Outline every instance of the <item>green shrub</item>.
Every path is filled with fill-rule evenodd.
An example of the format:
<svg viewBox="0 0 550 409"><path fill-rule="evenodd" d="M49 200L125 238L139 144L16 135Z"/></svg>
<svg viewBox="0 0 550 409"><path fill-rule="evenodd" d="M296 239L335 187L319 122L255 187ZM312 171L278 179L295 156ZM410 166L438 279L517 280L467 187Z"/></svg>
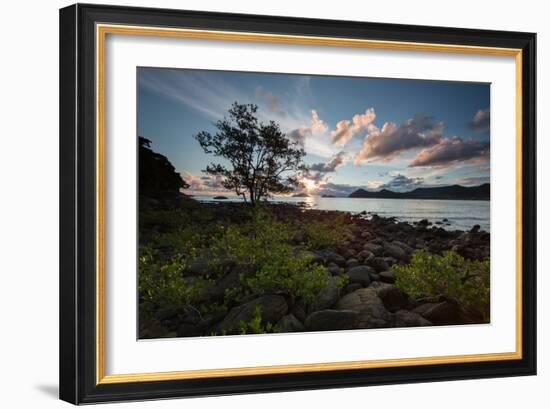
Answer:
<svg viewBox="0 0 550 409"><path fill-rule="evenodd" d="M489 279L490 273L490 260L480 261L467 260L455 252L447 251L440 255L431 255L424 251L417 251L413 256L410 265L394 265L393 269L396 275L396 286L415 298L427 296L445 295L456 299L464 306L475 309L487 317L489 312L490 283Z"/></svg>
<svg viewBox="0 0 550 409"><path fill-rule="evenodd" d="M264 324L262 320L262 309L260 305L256 306L253 318L249 322L244 321L240 321L239 326L239 331L241 335L250 334L261 334L273 332L274 327L270 322Z"/></svg>
<svg viewBox="0 0 550 409"><path fill-rule="evenodd" d="M293 247L289 242L292 232L289 226L276 220L263 210L258 210L257 214L252 222L242 225L232 225L225 228L224 234L214 242L211 248L214 254L222 255L234 261L240 274L240 286L226 292L226 302L238 302L250 294L259 295L270 293L282 293L297 298L301 298L308 302L312 302L320 289L328 285L329 276L326 267L312 263L311 255L303 254L296 254Z"/></svg>
<svg viewBox="0 0 550 409"><path fill-rule="evenodd" d="M337 246L343 243L346 239L347 234L349 234L349 229L345 223L344 216L341 215L331 219L311 222L304 224L303 229L305 238L305 242L310 249L317 249Z"/></svg>
<svg viewBox="0 0 550 409"><path fill-rule="evenodd" d="M209 281L201 278L185 278L182 274L188 264L186 258L178 254L169 259L159 258L158 253L150 247L140 247L139 267L140 318L151 318L158 310L185 311L191 309L201 312L197 307L205 298Z"/></svg>

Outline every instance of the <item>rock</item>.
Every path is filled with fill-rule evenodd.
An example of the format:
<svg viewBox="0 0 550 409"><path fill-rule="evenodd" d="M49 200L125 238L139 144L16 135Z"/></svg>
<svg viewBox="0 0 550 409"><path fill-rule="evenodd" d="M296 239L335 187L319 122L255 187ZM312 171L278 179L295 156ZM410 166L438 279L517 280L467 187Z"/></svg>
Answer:
<svg viewBox="0 0 550 409"><path fill-rule="evenodd" d="M346 259L340 255L332 251L330 251L325 253L327 261L330 263L334 263L340 267L345 267L346 263Z"/></svg>
<svg viewBox="0 0 550 409"><path fill-rule="evenodd" d="M371 288L374 288L378 296L382 301L384 305L388 311L393 312L400 310L404 308L408 305L408 297L399 289L394 285L381 282L372 283Z"/></svg>
<svg viewBox="0 0 550 409"><path fill-rule="evenodd" d="M208 288L208 292L209 298L216 300L222 300L225 295L225 291L229 289L239 287L240 283L239 272L235 271L230 272L230 273L218 280L213 285Z"/></svg>
<svg viewBox="0 0 550 409"><path fill-rule="evenodd" d="M421 227L425 227L424 228L432 224L432 223L427 220L427 219L423 219L419 221L416 224Z"/></svg>
<svg viewBox="0 0 550 409"><path fill-rule="evenodd" d="M383 252L383 247L380 245L376 244L372 242L369 242L364 245L364 250L366 250L372 253L376 256L381 256Z"/></svg>
<svg viewBox="0 0 550 409"><path fill-rule="evenodd" d="M354 328L358 315L358 313L354 311L340 310L323 310L312 313L308 316L305 323L307 329L311 331L343 330L352 329Z"/></svg>
<svg viewBox="0 0 550 409"><path fill-rule="evenodd" d="M320 290L316 297L312 307L311 311L323 310L328 309L332 306L338 301L339 297L339 292L338 281L340 280L335 277L331 277L328 286Z"/></svg>
<svg viewBox="0 0 550 409"><path fill-rule="evenodd" d="M329 272L332 274L330 275L339 275L341 270L339 266L334 263L330 263L327 267Z"/></svg>
<svg viewBox="0 0 550 409"><path fill-rule="evenodd" d="M346 266L347 268L351 268L355 267L359 265L359 261L358 260L354 258L351 258L346 261Z"/></svg>
<svg viewBox="0 0 550 409"><path fill-rule="evenodd" d="M427 303L419 306L411 311L419 314L435 325L455 325L461 323L460 316L460 309L458 304L447 301L436 303Z"/></svg>
<svg viewBox="0 0 550 409"><path fill-rule="evenodd" d="M395 240L391 243L394 245L398 246L402 249L407 253L411 253L413 252L413 248L409 246L409 245L405 243L400 241Z"/></svg>
<svg viewBox="0 0 550 409"><path fill-rule="evenodd" d="M292 332L301 332L305 331L305 327L292 313L282 317L280 321L277 323L276 328L277 332L285 333Z"/></svg>
<svg viewBox="0 0 550 409"><path fill-rule="evenodd" d="M178 337L194 337L202 335L200 329L195 326L191 324L185 323L183 323L178 326L176 333Z"/></svg>
<svg viewBox="0 0 550 409"><path fill-rule="evenodd" d="M356 283L360 284L364 286L368 286L371 282L370 277L370 273L374 273L373 269L367 266L358 266L353 268L352 268L346 273L349 277L350 283Z"/></svg>
<svg viewBox="0 0 550 409"><path fill-rule="evenodd" d="M362 288L344 296L336 305L336 309L341 310L348 310L358 312L358 317L356 323L356 328L377 328L390 327L392 318L391 314L386 309L382 301L378 296L375 289L370 288Z"/></svg>
<svg viewBox="0 0 550 409"><path fill-rule="evenodd" d="M292 309L292 313L296 318L302 322L304 322L306 317L306 309L303 300L298 300L300 301L295 302L293 307Z"/></svg>
<svg viewBox="0 0 550 409"><path fill-rule="evenodd" d="M239 331L241 321L248 322L253 319L256 313L256 309L258 306L261 310L262 323L276 323L287 313L288 307L284 297L277 295L265 295L231 309L221 323L219 324L216 332L234 333Z"/></svg>
<svg viewBox="0 0 550 409"><path fill-rule="evenodd" d="M373 268L374 268L375 272L380 272L385 271L389 269L389 266L385 259L381 257L376 257L372 259L367 263Z"/></svg>
<svg viewBox="0 0 550 409"><path fill-rule="evenodd" d="M355 291L364 287L360 284L356 283L350 283L345 286L342 292L343 294L347 294Z"/></svg>
<svg viewBox="0 0 550 409"><path fill-rule="evenodd" d="M356 253L354 249L352 248L343 248L342 250L341 248L340 254L346 259L350 259L355 257ZM348 246L351 246L351 243L349 243Z"/></svg>
<svg viewBox="0 0 550 409"><path fill-rule="evenodd" d="M429 326L433 324L419 314L405 310L399 310L392 315L393 320L393 327L406 327Z"/></svg>
<svg viewBox="0 0 550 409"><path fill-rule="evenodd" d="M380 281L380 275L376 273L371 273L370 276L371 282L375 282Z"/></svg>
<svg viewBox="0 0 550 409"><path fill-rule="evenodd" d="M387 265L390 267L398 262L398 260L393 257L388 256L383 258Z"/></svg>
<svg viewBox="0 0 550 409"><path fill-rule="evenodd" d="M481 226L477 224L472 227L472 229L468 232L470 233L474 233L474 234L479 232L481 227L479 227Z"/></svg>
<svg viewBox="0 0 550 409"><path fill-rule="evenodd" d="M326 259L324 254L320 252L316 251L312 251L311 253L312 263L323 264L326 262Z"/></svg>
<svg viewBox="0 0 550 409"><path fill-rule="evenodd" d="M396 277L395 279L395 274L394 272L390 270L386 270L379 273L380 281L387 283L391 283L389 284L395 283Z"/></svg>
<svg viewBox="0 0 550 409"><path fill-rule="evenodd" d="M362 250L357 255L359 259L365 262L374 257L374 253L368 250Z"/></svg>

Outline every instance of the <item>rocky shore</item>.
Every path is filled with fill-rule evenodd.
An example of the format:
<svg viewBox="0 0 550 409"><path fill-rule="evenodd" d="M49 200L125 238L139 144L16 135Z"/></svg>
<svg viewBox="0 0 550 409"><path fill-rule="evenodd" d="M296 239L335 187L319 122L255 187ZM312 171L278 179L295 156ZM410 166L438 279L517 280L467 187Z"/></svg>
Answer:
<svg viewBox="0 0 550 409"><path fill-rule="evenodd" d="M252 296L220 313L204 314L190 308L183 313L159 310L152 319L140 320L140 338L178 337L238 334L244 324L261 317L261 323L272 332L296 332L470 324L487 322L480 312L462 305L459 301L442 294L434 296L414 298L397 287L394 266L408 264L415 251L423 250L431 254L439 254L450 249L468 260L486 260L490 255L490 234L475 226L469 231L452 231L442 228L446 220L436 224L423 220L412 224L363 212L359 214L344 213L344 221L350 228L345 240L338 246L312 250L301 245L304 240L298 235L292 239L295 255L311 257L313 262L326 267L329 283L320 290L312 303L277 293ZM323 220L342 213L316 210L306 210L298 206L277 204L271 207L277 218L298 224L313 220ZM239 285L241 271L229 261L227 273L214 278L208 288L205 303L219 302L229 290ZM186 277L212 276L208 260L197 258L188 264L182 274ZM235 203L207 204L215 211L230 212Z"/></svg>

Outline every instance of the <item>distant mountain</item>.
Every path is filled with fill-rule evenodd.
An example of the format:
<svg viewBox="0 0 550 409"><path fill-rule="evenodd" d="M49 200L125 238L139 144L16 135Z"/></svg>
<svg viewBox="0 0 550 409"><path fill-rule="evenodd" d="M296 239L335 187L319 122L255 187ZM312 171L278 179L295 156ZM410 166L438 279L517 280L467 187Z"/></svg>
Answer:
<svg viewBox="0 0 550 409"><path fill-rule="evenodd" d="M292 197L309 197L311 196L306 193L302 192L303 193L298 193L293 195Z"/></svg>
<svg viewBox="0 0 550 409"><path fill-rule="evenodd" d="M466 187L458 185L435 187L418 188L409 192L395 192L385 189L378 191L368 191L363 189L359 189L351 193L348 198L380 198L403 199L429 199L452 200L490 200L490 184L486 183L478 186L470 187Z"/></svg>

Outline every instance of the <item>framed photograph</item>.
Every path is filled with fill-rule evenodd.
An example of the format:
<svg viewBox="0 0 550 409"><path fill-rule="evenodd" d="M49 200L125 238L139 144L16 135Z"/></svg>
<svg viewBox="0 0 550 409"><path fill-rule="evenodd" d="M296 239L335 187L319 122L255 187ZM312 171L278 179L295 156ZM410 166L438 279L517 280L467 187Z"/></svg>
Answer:
<svg viewBox="0 0 550 409"><path fill-rule="evenodd" d="M60 399L77 404L86 403L526 375L536 374L535 34L527 33L75 4L60 11L60 235Z"/></svg>

